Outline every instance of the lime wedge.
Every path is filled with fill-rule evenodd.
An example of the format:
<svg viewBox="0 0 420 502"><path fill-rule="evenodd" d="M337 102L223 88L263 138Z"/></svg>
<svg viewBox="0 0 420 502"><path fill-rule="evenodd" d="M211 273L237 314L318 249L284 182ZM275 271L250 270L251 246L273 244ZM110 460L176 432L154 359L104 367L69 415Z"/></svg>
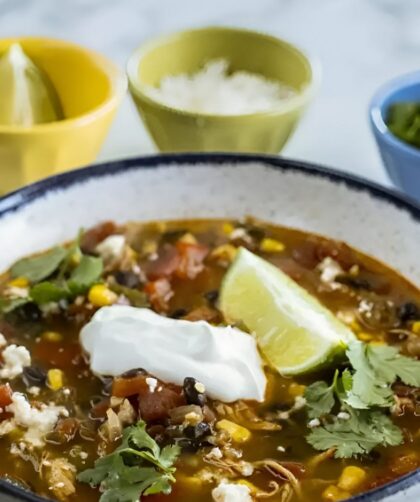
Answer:
<svg viewBox="0 0 420 502"><path fill-rule="evenodd" d="M348 343L355 338L352 332L315 298L276 267L245 249L241 248L223 280L220 296L220 307L228 323L239 323L255 336L260 349L269 365L284 375L298 375L317 369L331 361L338 355L343 353Z"/></svg>
<svg viewBox="0 0 420 502"><path fill-rule="evenodd" d="M15 43L0 57L0 125L14 125L28 127L36 124L56 121L63 118L62 108L56 91L46 73L33 63L24 52L19 44Z"/></svg>

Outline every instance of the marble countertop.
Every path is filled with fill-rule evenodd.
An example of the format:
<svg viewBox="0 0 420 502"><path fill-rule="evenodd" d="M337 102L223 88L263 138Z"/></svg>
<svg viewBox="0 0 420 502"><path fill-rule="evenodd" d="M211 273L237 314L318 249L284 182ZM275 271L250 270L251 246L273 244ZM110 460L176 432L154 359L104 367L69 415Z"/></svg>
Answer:
<svg viewBox="0 0 420 502"><path fill-rule="evenodd" d="M378 86L392 77L418 69L420 46L420 0L212 0L208 3L191 0L0 0L0 32L2 36L15 35L45 35L69 39L102 52L123 66L132 50L148 38L184 28L209 25L232 25L259 29L285 38L301 46L320 61L323 72L322 86L317 98L283 152L285 156L312 161L370 178L384 184L389 184L369 129L367 109L370 98ZM152 153L154 149L127 95L99 156L99 161Z"/></svg>

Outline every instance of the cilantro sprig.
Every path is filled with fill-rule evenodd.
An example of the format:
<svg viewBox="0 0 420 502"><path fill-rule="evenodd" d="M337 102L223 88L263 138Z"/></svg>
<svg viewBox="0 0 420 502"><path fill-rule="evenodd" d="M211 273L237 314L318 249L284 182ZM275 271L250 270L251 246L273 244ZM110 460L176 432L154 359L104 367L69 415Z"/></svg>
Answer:
<svg viewBox="0 0 420 502"><path fill-rule="evenodd" d="M103 269L103 262L101 258L82 254L80 247L81 231L78 236L68 247L56 247L40 255L21 259L13 265L10 272L12 278L24 277L30 282L29 296L16 298L0 298L0 312L8 313L28 302L34 302L38 305L59 301L63 299L71 299L80 294L84 293L91 285L100 280ZM75 265L71 264L75 257L79 262Z"/></svg>
<svg viewBox="0 0 420 502"><path fill-rule="evenodd" d="M391 446L399 444L403 441L401 430L395 425L386 413L394 403L392 386L398 379L408 385L420 387L420 361L401 355L396 348L383 345L369 345L356 341L350 344L346 354L351 366L340 373L336 371L331 385L324 381L318 381L307 387L305 391L308 418L323 418L322 425L313 429L307 436L307 440L315 449L322 450L334 448L336 457L350 457L368 453L378 445ZM342 409L345 418L331 417L333 409Z"/></svg>
<svg viewBox="0 0 420 502"><path fill-rule="evenodd" d="M173 465L180 453L179 445L165 446L162 450L154 439L146 432L146 425L144 421L140 421L135 425L124 429L121 445L112 453L97 460L93 468L84 471L78 474L78 480L93 486L100 486L102 491L100 502L138 502L144 496L158 493L169 494L171 490L171 486L175 481L174 474L176 470Z"/></svg>

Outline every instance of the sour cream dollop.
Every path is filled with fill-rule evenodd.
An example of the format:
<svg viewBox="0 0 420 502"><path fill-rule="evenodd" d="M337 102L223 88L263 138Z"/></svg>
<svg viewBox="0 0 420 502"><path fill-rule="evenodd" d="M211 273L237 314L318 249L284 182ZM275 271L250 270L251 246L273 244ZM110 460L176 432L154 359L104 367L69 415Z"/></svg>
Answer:
<svg viewBox="0 0 420 502"><path fill-rule="evenodd" d="M210 397L226 402L230 402L240 399L263 401L266 387L266 379L262 366L262 362L253 337L233 327L215 327L204 321L193 322L166 318L148 309L117 305L110 307L104 307L97 311L89 323L85 325L80 334L81 345L90 357L90 367L95 374L111 376L117 376L129 370L141 367L163 381L182 385L184 378L188 376L195 378L204 384Z"/></svg>

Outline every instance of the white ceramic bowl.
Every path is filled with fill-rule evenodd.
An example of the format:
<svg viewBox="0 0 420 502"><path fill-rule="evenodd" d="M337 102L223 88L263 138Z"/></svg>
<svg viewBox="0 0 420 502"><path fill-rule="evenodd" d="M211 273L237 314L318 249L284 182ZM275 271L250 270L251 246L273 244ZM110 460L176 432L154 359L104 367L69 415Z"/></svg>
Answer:
<svg viewBox="0 0 420 502"><path fill-rule="evenodd" d="M345 241L351 245L388 263L415 283L420 285L420 266L418 249L420 241L420 207L401 196L362 180L304 163L271 157L237 155L199 154L149 157L117 162L75 171L47 179L0 199L0 270L5 269L16 259L30 253L44 249L74 236L80 227L88 227L108 218L117 221L192 218L197 217L238 217L250 215L273 222L314 232ZM357 501L418 502L420 498L420 470L397 481L351 500ZM5 502L45 500L0 481L0 499Z"/></svg>

